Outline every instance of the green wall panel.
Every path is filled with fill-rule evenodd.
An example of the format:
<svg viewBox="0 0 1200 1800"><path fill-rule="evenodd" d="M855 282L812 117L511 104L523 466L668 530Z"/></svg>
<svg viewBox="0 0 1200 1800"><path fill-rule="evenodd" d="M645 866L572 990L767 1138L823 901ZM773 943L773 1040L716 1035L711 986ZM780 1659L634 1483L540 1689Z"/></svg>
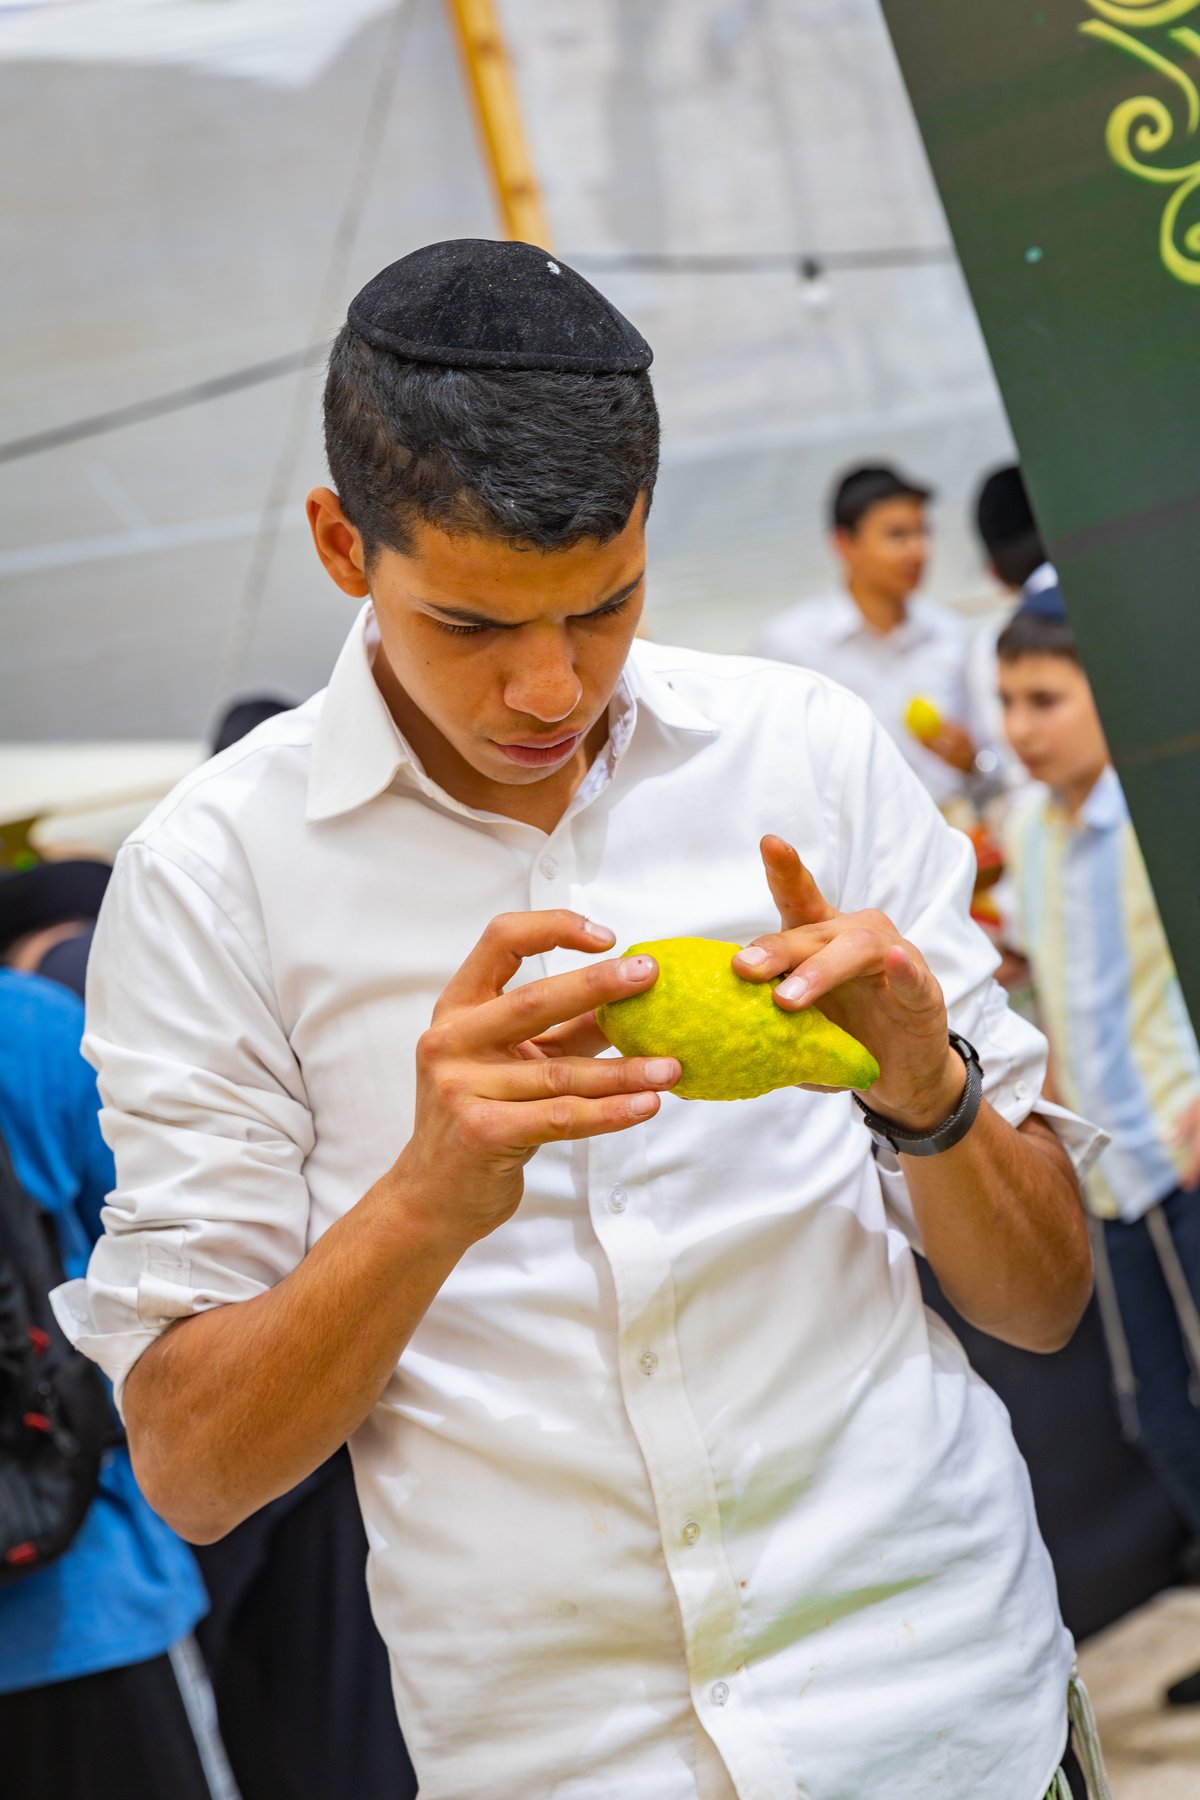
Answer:
<svg viewBox="0 0 1200 1800"><path fill-rule="evenodd" d="M1030 491L1054 560L1128 798L1194 1020L1200 1022L1200 0L882 0L884 10L1020 451Z"/></svg>

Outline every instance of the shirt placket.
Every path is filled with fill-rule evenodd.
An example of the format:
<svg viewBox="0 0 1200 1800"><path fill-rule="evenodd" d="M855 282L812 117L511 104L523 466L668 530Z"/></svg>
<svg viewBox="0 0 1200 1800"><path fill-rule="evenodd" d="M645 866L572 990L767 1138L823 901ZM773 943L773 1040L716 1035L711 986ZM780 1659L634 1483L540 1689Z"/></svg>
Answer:
<svg viewBox="0 0 1200 1800"><path fill-rule="evenodd" d="M750 1689L738 1588L725 1554L714 1474L704 1440L688 1402L677 1336L673 1274L665 1244L651 1217L644 1141L637 1130L588 1141L588 1190L591 1221L611 1269L617 1302L620 1381L626 1412L642 1453L656 1510L663 1554L679 1607L691 1694L696 1713L725 1763L739 1800L804 1800L777 1740Z"/></svg>

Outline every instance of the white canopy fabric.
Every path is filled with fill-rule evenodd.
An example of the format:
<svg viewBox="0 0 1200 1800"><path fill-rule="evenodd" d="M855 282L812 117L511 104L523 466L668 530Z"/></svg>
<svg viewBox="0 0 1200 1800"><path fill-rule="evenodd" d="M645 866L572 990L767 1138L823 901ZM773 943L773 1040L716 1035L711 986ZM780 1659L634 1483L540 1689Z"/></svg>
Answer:
<svg viewBox="0 0 1200 1800"><path fill-rule="evenodd" d="M5 443L61 429L53 448L0 449L0 735L9 740L200 738L234 692L258 688L303 696L323 682L352 616L311 555L302 495L325 476L319 429L320 355L355 290L384 263L434 237L496 234L494 209L441 0L46 0L0 7L0 154L19 176L0 222L7 295L0 335ZM651 632L726 650L747 647L761 618L830 581L822 508L832 475L850 462L896 458L942 490L932 592L955 603L987 587L964 513L978 474L1010 454L1010 438L875 0L571 0L500 0L557 250L612 295L651 339L664 422L664 471L652 521ZM884 251L885 265L799 278L792 254ZM622 258L783 257L763 267L629 266ZM75 433L79 424L172 394L185 397L162 414ZM885 254L917 247L942 260L892 267Z"/></svg>

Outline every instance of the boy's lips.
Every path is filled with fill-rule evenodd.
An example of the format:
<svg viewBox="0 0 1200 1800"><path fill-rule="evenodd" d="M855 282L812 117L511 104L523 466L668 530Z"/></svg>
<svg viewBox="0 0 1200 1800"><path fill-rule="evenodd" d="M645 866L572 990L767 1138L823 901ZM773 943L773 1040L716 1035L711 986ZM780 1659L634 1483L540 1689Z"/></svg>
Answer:
<svg viewBox="0 0 1200 1800"><path fill-rule="evenodd" d="M525 743L506 743L493 740L497 748L510 760L524 767L537 767L552 766L567 759L571 755L581 739L583 732L576 732L543 744L536 741Z"/></svg>

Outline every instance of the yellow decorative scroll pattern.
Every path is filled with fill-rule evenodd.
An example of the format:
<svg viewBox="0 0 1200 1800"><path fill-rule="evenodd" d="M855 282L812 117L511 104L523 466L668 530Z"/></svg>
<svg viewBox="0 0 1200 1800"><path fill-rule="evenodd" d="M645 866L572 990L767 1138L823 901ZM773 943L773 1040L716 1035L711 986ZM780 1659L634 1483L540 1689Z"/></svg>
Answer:
<svg viewBox="0 0 1200 1800"><path fill-rule="evenodd" d="M1190 285L1200 286L1200 203L1192 207L1193 198L1200 193L1200 146L1189 146L1190 161L1168 165L1155 160L1179 137L1194 140L1200 124L1200 90L1192 76L1166 54L1130 32L1171 24L1200 8L1200 0L1086 0L1092 12L1100 16L1079 26L1083 34L1100 40L1155 71L1182 94L1186 108L1186 131L1180 126L1164 99L1146 94L1120 103L1111 114L1106 129L1106 146L1117 165L1140 180L1174 188L1163 214L1160 231L1160 252L1164 266L1173 277ZM1166 36L1200 65L1200 33L1189 27L1175 27ZM1193 210L1197 216L1189 224L1184 214Z"/></svg>
<svg viewBox="0 0 1200 1800"><path fill-rule="evenodd" d="M1195 9L1198 0L1087 0L1090 7L1099 17L1119 26L1127 26L1137 30L1173 23Z"/></svg>

